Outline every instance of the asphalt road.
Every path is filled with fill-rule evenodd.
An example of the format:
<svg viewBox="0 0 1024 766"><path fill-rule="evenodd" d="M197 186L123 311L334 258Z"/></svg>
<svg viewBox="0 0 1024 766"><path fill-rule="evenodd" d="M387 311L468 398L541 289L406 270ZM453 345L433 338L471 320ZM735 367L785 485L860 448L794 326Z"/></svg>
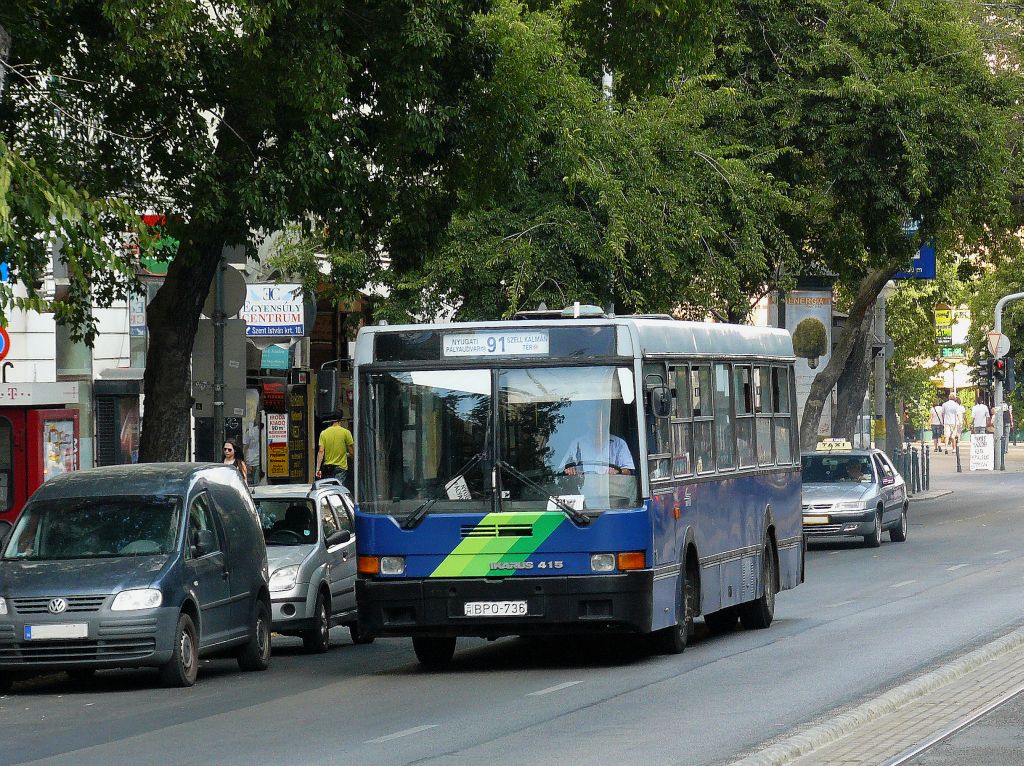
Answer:
<svg viewBox="0 0 1024 766"><path fill-rule="evenodd" d="M807 583L778 597L775 624L768 630L708 637L699 625L697 642L678 657L652 656L631 641L462 641L448 673L419 671L408 640L380 640L369 646L351 646L346 630L335 631L335 646L326 655L303 656L295 639L276 639L272 669L262 674L239 673L233 660L206 662L197 685L189 690L161 690L150 672L109 671L76 688L62 674L17 685L14 693L0 700L0 763L175 764L329 763L416 764L575 764L587 762L705 764L726 762L791 731L827 718L836 707L861 701L1024 623L1020 595L1024 572L1024 475L1015 459L1006 474L951 474L952 457L939 455L932 486L954 488L954 495L913 505L909 541L872 550L845 543L811 549Z"/></svg>

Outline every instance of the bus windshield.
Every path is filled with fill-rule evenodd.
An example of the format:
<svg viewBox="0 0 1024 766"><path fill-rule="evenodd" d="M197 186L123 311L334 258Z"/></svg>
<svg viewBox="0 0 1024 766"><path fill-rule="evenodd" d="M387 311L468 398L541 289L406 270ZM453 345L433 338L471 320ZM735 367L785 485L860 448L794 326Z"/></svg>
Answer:
<svg viewBox="0 0 1024 766"><path fill-rule="evenodd" d="M638 506L639 497L637 417L633 373L626 367L565 367L498 370L472 369L372 373L364 379L361 477L360 508L366 512L408 516L429 502L431 512L475 512L559 509L552 497L581 511ZM495 479L501 492L495 497Z"/></svg>

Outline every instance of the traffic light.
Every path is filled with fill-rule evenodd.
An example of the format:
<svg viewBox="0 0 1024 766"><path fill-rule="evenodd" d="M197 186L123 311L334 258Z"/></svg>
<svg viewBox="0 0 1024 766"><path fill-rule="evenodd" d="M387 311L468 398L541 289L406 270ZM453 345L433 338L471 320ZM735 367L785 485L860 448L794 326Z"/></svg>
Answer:
<svg viewBox="0 0 1024 766"><path fill-rule="evenodd" d="M1007 363L1005 358L999 358L1001 359L996 359L992 365L992 377L994 381L1004 381L1006 374L1006 367Z"/></svg>
<svg viewBox="0 0 1024 766"><path fill-rule="evenodd" d="M992 386L993 374L993 359L986 359L979 362L975 372L978 385L986 388Z"/></svg>

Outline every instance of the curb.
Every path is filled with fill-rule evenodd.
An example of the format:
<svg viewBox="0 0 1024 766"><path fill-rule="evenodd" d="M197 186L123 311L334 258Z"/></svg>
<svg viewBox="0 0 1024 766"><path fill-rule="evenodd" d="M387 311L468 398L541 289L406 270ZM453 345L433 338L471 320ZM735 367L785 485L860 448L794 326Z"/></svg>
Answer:
<svg viewBox="0 0 1024 766"><path fill-rule="evenodd" d="M933 491L929 490L929 497L918 497L918 495L925 494L923 491L909 497L909 501L925 502L947 496L953 494L954 490L949 489L947 490L939 490Z"/></svg>
<svg viewBox="0 0 1024 766"><path fill-rule="evenodd" d="M730 766L780 766L833 742L907 703L963 676L1001 654L1024 645L1024 628L1020 628L935 670L929 672L835 717L828 723L817 725L739 760L731 762Z"/></svg>

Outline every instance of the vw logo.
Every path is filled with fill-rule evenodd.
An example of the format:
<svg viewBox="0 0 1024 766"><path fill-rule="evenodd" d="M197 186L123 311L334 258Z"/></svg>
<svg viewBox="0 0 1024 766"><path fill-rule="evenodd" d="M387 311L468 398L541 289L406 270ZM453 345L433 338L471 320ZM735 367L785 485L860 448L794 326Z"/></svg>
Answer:
<svg viewBox="0 0 1024 766"><path fill-rule="evenodd" d="M59 614L65 612L67 608L67 601L63 598L52 598L48 604L48 611L53 614Z"/></svg>

